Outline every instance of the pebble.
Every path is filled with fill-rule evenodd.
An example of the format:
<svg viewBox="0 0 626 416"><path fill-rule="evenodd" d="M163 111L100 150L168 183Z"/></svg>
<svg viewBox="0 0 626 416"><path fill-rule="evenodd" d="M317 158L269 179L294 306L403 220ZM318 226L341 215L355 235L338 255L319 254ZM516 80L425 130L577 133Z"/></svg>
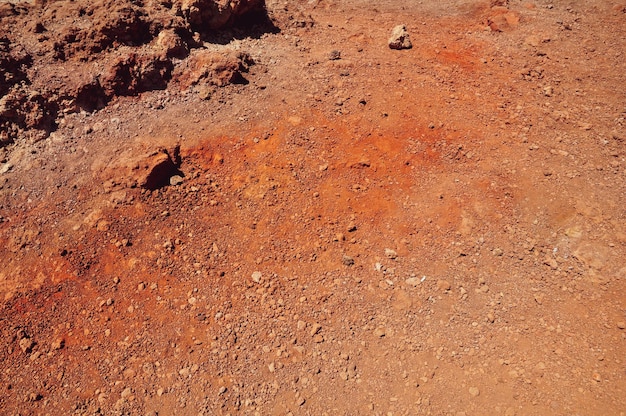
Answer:
<svg viewBox="0 0 626 416"><path fill-rule="evenodd" d="M51 347L52 350L59 350L63 348L65 343L64 339L60 338L59 338L52 342Z"/></svg>
<svg viewBox="0 0 626 416"><path fill-rule="evenodd" d="M317 334L321 329L323 327L318 323L314 323L312 327L310 333L311 336L313 336Z"/></svg>
<svg viewBox="0 0 626 416"><path fill-rule="evenodd" d="M251 276L252 280L256 283L260 283L262 277L262 273L259 271L254 271Z"/></svg>
<svg viewBox="0 0 626 416"><path fill-rule="evenodd" d="M437 283L437 288L442 291L448 291L451 289L451 285L447 280L439 279Z"/></svg>
<svg viewBox="0 0 626 416"><path fill-rule="evenodd" d="M354 259L350 256L344 255L342 258L342 263L346 266L351 266L355 264L355 263Z"/></svg>
<svg viewBox="0 0 626 416"><path fill-rule="evenodd" d="M397 253L395 250L388 248L386 248L385 251L386 258L387 257L391 259L396 259L397 257Z"/></svg>
<svg viewBox="0 0 626 416"><path fill-rule="evenodd" d="M410 277L405 280L405 283L411 286L415 287L419 285L420 283L420 279L416 277Z"/></svg>
<svg viewBox="0 0 626 416"><path fill-rule="evenodd" d="M469 389L469 393L474 397L475 397L479 396L480 392L478 388L476 387L470 387Z"/></svg>
<svg viewBox="0 0 626 416"><path fill-rule="evenodd" d="M626 329L626 322L622 321L618 322L617 323L617 327L620 329Z"/></svg>
<svg viewBox="0 0 626 416"><path fill-rule="evenodd" d="M183 179L182 176L178 175L173 175L175 176L170 177L170 181L169 179L170 185L175 186L179 185L183 183Z"/></svg>
<svg viewBox="0 0 626 416"><path fill-rule="evenodd" d="M26 338L22 338L19 342L19 345L23 352L25 353L29 353L32 349L34 345L34 342L29 338L24 337Z"/></svg>
<svg viewBox="0 0 626 416"><path fill-rule="evenodd" d="M410 37L406 29L405 25L398 25L393 28L390 39L389 37L388 44L390 49L400 50L403 49L408 49L412 48L412 44L410 40Z"/></svg>
<svg viewBox="0 0 626 416"><path fill-rule="evenodd" d="M386 335L386 329L383 327L379 327L374 330L374 335L379 338L385 337Z"/></svg>

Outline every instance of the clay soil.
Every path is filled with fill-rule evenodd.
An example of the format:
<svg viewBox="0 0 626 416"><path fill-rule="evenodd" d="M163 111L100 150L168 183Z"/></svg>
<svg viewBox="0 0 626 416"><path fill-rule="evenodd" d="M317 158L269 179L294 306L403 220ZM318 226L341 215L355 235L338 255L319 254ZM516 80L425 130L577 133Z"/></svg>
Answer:
<svg viewBox="0 0 626 416"><path fill-rule="evenodd" d="M170 18L176 4L163 2L146 14L135 1L109 15L124 17L122 26L90 26L86 18L103 12L90 2L5 3L2 8L0 147L0 413L8 415L65 414L147 415L626 415L626 4L615 1L360 0L267 2L265 11L231 13L210 28L188 8ZM386 44L393 27L404 23L414 47L394 51ZM132 28L146 36L123 37Z"/></svg>

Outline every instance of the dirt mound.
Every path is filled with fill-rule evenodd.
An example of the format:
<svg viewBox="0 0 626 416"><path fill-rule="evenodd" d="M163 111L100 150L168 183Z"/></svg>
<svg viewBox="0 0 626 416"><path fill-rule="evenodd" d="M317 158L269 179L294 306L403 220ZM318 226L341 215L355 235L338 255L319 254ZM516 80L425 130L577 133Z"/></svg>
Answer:
<svg viewBox="0 0 626 416"><path fill-rule="evenodd" d="M120 0L106 0L87 4L80 2L43 1L22 5L4 4L0 13L3 28L0 32L0 123L2 130L0 146L10 144L19 136L35 138L45 137L56 128L58 118L66 114L83 110L90 111L100 109L117 96L128 96L166 87L177 67L187 68L185 61L191 50L205 47L203 39L216 38L221 32L226 39L235 35L226 30L251 15L264 17L245 27L257 33L275 29L267 18L263 0L241 0L228 2L208 0L185 1L131 2ZM223 69L204 74L205 78L214 74L218 77L210 85L223 86L241 79L237 74L253 61L247 60L241 65L230 58L225 58L229 63L226 77Z"/></svg>

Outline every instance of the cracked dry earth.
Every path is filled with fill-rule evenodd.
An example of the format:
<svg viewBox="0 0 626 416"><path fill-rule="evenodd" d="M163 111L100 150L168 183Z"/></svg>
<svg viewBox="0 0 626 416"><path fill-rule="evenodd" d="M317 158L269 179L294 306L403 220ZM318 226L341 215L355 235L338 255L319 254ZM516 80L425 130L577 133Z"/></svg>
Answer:
<svg viewBox="0 0 626 416"><path fill-rule="evenodd" d="M173 73L192 67L198 49L222 56L245 56L250 65L237 81L192 88L175 75L165 86L104 97L96 108L59 111L53 128L41 135L18 134L0 150L0 331L0 414L227 415L626 415L626 4L615 1L413 1L323 0L266 4L276 30L214 42L203 38ZM395 51L386 45L392 28L404 23L414 47ZM59 67L45 62L28 70L34 80Z"/></svg>

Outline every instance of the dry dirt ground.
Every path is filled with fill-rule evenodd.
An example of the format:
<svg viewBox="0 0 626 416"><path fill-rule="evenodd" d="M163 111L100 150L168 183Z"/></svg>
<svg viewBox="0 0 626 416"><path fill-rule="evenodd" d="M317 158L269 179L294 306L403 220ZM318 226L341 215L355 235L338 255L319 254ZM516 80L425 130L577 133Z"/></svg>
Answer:
<svg viewBox="0 0 626 416"><path fill-rule="evenodd" d="M0 331L0 414L209 415L626 415L626 3L615 1L360 0L267 2L267 15L229 13L216 24L201 12L208 2L78 2L3 3L0 31L0 126ZM393 26L405 24L413 49L393 50L386 45ZM119 26L105 20L123 15Z"/></svg>

